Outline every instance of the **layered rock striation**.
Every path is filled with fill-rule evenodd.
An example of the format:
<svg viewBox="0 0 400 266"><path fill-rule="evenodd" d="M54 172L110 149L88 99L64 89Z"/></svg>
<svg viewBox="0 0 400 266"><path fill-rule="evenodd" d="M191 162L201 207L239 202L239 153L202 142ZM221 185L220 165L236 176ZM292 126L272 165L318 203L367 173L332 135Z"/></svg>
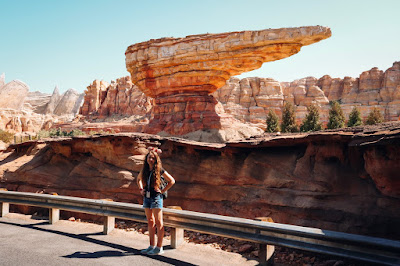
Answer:
<svg viewBox="0 0 400 266"><path fill-rule="evenodd" d="M374 108L378 108L384 116L385 120L390 121L395 121L399 120L400 114L400 62L395 62L392 67L388 69L384 72L375 68L364 72L357 78L346 77L342 79L338 78L332 78L326 75L318 79L313 77L309 77L289 82L281 82L268 78L245 78L241 80L234 78L228 80L225 86L213 93L216 99L222 103L226 112L231 114L236 118L244 122L257 123L261 126L265 126L266 116L271 108L280 116L285 102L290 102L294 104L296 108L296 119L299 124L303 120L307 113L307 107L311 104L319 105L321 121L327 124L330 106L329 102L334 100L339 101L344 112L347 118L353 107L359 108L364 119L368 116L369 112Z"/></svg>
<svg viewBox="0 0 400 266"><path fill-rule="evenodd" d="M224 86L227 80L232 76L259 68L265 62L283 59L299 52L302 46L311 44L330 37L331 33L329 28L319 26L311 27L289 28L210 34L194 35L183 38L164 38L131 45L126 49L126 66L131 75L132 82L149 97L155 98L154 117L150 122L147 132L156 133L163 131L175 135L182 135L199 130L224 129L225 120L230 118L222 113L211 93Z"/></svg>
<svg viewBox="0 0 400 266"><path fill-rule="evenodd" d="M111 82L111 85L104 81L95 80L87 89L85 93L83 105L80 109L80 113L81 115L93 118L103 118L114 115L129 116L139 116L143 117L150 116L150 111L152 107L152 99L144 95L132 82L129 77L124 77Z"/></svg>
<svg viewBox="0 0 400 266"><path fill-rule="evenodd" d="M136 134L122 134L83 138L66 139L44 142L32 142L9 146L7 152L0 154L0 186L9 190L44 193L83 197L98 199L107 198L117 201L141 203L142 198L137 188L135 179L141 169L148 146L161 146L163 167L176 178L176 184L169 192L165 205L178 205L188 210L249 218L269 215L275 222L391 238L400 238L398 227L400 220L400 184L399 173L400 124L395 122L375 127L359 127L353 130L307 134L292 134L261 138L224 144L201 143L175 138L164 138L156 135Z"/></svg>
<svg viewBox="0 0 400 266"><path fill-rule="evenodd" d="M223 87L215 91L208 99L215 103L207 105L210 107L215 104L215 110L219 116L234 117L226 125L231 128L232 132L240 130L240 126L236 127L235 121L239 121L262 129L266 128L266 117L271 108L281 118L283 106L286 101L293 103L296 109L296 120L299 125L307 114L307 106L314 104L319 105L321 122L328 123L330 101L338 100L347 118L353 107L358 107L364 120L373 108L378 108L384 116L386 121L398 121L400 114L400 62L395 62L392 67L385 71L381 71L374 68L361 74L358 78L346 77L342 79L326 75L318 79L314 77L309 77L289 82L280 82L270 78L260 78L256 77L240 79L234 77L229 79ZM75 126L87 131L98 131L113 128L115 132L137 131L142 132L146 131L149 126L146 121L159 111L160 105L155 105L153 110L154 100L144 95L137 86L131 85L130 97L118 97L120 79L110 85L102 81L96 81L88 87L81 112L87 120L95 120L100 117L104 120L119 115L128 117L134 115L133 120L112 124L88 123ZM164 120L178 122L182 120L183 112L187 109L185 103L175 103L164 106ZM174 128L166 130L179 133L182 127L186 131L195 130L199 125L200 114L196 114L186 123L169 124ZM151 126L158 132L166 128L155 123ZM196 104L200 106L207 106L200 96ZM143 106L143 102L147 108L130 109L125 106ZM186 96L180 100L187 100L191 97L195 102L195 96ZM128 77L123 77L124 82L130 82ZM237 134L237 137L245 137L247 134ZM164 101L165 98L161 98L155 101ZM167 101L176 96L169 96ZM121 105L124 108L116 108ZM96 108L94 102L98 103ZM188 137L193 138L189 133Z"/></svg>

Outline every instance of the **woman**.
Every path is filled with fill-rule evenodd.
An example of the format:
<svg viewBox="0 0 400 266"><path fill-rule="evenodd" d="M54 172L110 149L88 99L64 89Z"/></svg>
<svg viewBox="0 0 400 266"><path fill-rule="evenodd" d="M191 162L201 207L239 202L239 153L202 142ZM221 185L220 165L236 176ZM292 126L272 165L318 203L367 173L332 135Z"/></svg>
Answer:
<svg viewBox="0 0 400 266"><path fill-rule="evenodd" d="M141 250L141 253L151 255L159 255L164 253L162 247L164 232L162 209L163 205L163 193L170 189L175 184L175 179L167 172L163 169L159 155L162 151L157 148L149 148L149 153L146 155L143 167L138 176L137 181L140 192L144 197L143 205L147 219L149 235L150 245L147 249ZM166 182L168 182L167 186L162 189L160 188L162 176ZM157 229L157 245L155 245L155 237L156 227Z"/></svg>

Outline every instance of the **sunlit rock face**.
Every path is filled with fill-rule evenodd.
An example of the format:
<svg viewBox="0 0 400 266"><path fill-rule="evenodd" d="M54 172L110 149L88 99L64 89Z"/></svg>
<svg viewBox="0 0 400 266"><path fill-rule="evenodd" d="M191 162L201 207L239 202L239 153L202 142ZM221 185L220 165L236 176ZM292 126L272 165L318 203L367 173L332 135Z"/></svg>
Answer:
<svg viewBox="0 0 400 266"><path fill-rule="evenodd" d="M149 113L152 107L152 99L143 94L132 82L128 76L117 79L109 84L104 81L96 80L90 85L88 86L86 92L85 90L84 102L80 110L80 114L87 117L104 118L115 115L130 116L140 116L142 117L151 115Z"/></svg>
<svg viewBox="0 0 400 266"><path fill-rule="evenodd" d="M361 73L358 78L349 77L335 78L325 75L318 79L314 77L308 77L289 82L280 82L270 78L261 78L255 77L242 79L232 78L224 86L212 94L222 104L225 111L241 121L253 123L265 128L267 113L272 109L280 117L285 102L291 102L295 107L296 122L300 124L307 114L307 107L313 103L319 107L321 121L326 124L329 118L330 101L340 101L346 119L354 107L358 107L364 120L373 108L379 108L386 121L398 121L400 116L400 62L394 62L393 66L384 71L375 68Z"/></svg>
<svg viewBox="0 0 400 266"><path fill-rule="evenodd" d="M4 78L1 79L3 80L0 84L3 83L3 84L0 88L0 108L7 108L15 110L21 110L25 99L27 97L29 90L29 86L23 82L18 80L14 80L8 83L4 84Z"/></svg>
<svg viewBox="0 0 400 266"><path fill-rule="evenodd" d="M4 72L0 77L0 129L9 131L15 133L29 132L29 134L37 132L43 129L48 130L54 122L64 122L71 121L77 114L81 104L82 104L84 95L79 93L72 89L60 96L57 86L52 95L38 91L29 92L29 86L22 81L16 80L6 83Z"/></svg>
<svg viewBox="0 0 400 266"><path fill-rule="evenodd" d="M142 203L143 198L135 183L149 146L158 146L163 150L161 157L164 168L175 177L176 183L168 193L165 205L178 205L187 210L218 214L253 219L260 216L271 216L275 222L353 233L400 239L398 227L400 223L400 181L399 177L400 165L400 122L391 122L375 126L343 129L331 132L320 132L309 134L283 134L276 136L266 135L262 137L222 144L194 142L177 138L164 138L156 135L142 134L122 134L62 139L40 142L35 141L9 146L9 150L0 154L0 186L15 191L46 193L56 192L60 195L102 199L107 198L123 202Z"/></svg>
<svg viewBox="0 0 400 266"><path fill-rule="evenodd" d="M223 129L225 117L221 113L216 100L209 94L214 92L225 84L230 77L259 68L265 62L274 61L288 57L299 52L302 46L311 44L330 37L331 33L329 28L319 26L309 27L271 29L255 31L231 32L227 33L194 35L183 38L164 38L135 44L128 47L126 53L126 66L131 75L132 82L148 96L155 98L154 118L150 123L150 132L155 133L162 131L176 135L181 135L198 130L213 129Z"/></svg>

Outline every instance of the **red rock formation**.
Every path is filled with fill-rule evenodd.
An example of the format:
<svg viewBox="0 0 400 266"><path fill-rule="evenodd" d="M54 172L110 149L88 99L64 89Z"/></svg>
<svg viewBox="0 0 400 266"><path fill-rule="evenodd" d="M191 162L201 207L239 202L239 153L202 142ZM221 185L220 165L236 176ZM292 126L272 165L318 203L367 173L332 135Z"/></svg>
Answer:
<svg viewBox="0 0 400 266"><path fill-rule="evenodd" d="M139 116L149 116L152 105L151 102L151 98L147 97L133 85L129 77L122 77L124 78L117 79L116 82L112 81L110 85L103 81L96 80L89 86L85 92L85 96L83 105L80 110L80 114L88 117L103 118L114 115L130 116L134 115Z"/></svg>
<svg viewBox="0 0 400 266"><path fill-rule="evenodd" d="M328 113L330 108L329 101L336 100L341 102L343 111L347 117L355 105L359 108L364 119L366 118L371 110L376 107L381 111L387 121L397 121L400 116L400 62L395 62L392 67L384 72L374 68L361 74L359 78L344 77L344 79L334 78L326 75L319 79L312 77L305 78L291 82L279 82L272 79L251 78L247 78L240 80L234 78L228 81L227 84L213 94L223 105L225 111L243 122L259 123L260 126L265 123L266 116L271 108L280 116L282 111L284 101L288 101L296 105L296 120L300 124L307 112L306 107L312 103L317 104L320 108L320 117L322 122L327 123L328 119ZM258 100L261 96L262 101ZM267 88L275 88L272 90Z"/></svg>
<svg viewBox="0 0 400 266"><path fill-rule="evenodd" d="M272 29L257 31L249 31L215 34L192 35L185 38L164 38L136 44L129 46L125 54L127 70L131 73L131 79L146 95L155 98L154 118L151 122L147 132L156 133L162 131L175 135L183 135L197 130L224 129L224 124L228 124L226 120L233 120L220 112L217 102L210 94L225 85L226 81L232 76L259 68L264 62L273 61L288 57L299 52L302 46L311 44L330 37L331 33L329 28L316 26L311 27Z"/></svg>
<svg viewBox="0 0 400 266"><path fill-rule="evenodd" d="M96 112L99 108L103 99L104 93L103 93L106 89L109 86L107 82L103 81L95 80L92 84L88 86L86 91L85 92L84 102L80 110L80 114L85 115L85 116L90 115Z"/></svg>
<svg viewBox="0 0 400 266"><path fill-rule="evenodd" d="M135 179L141 167L147 146L156 145L162 148L163 167L177 179L176 185L170 190L166 205L179 205L188 210L251 218L259 216L271 216L275 222L317 227L324 229L394 238L400 238L398 227L400 216L398 208L400 201L400 180L398 176L400 161L398 153L400 146L400 122L374 127L358 128L356 133L349 130L316 134L283 135L273 138L262 138L225 144L198 143L146 134L105 136L59 140L42 143L34 142L10 146L8 153L0 153L0 187L5 187L9 190L50 193L99 199L108 198L118 201L139 203L142 199L136 186Z"/></svg>

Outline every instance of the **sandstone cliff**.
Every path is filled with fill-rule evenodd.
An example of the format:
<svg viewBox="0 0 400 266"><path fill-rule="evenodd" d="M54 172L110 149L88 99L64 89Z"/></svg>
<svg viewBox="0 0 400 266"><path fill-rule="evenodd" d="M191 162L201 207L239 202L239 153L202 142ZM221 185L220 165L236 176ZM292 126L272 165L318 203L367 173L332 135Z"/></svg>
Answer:
<svg viewBox="0 0 400 266"><path fill-rule="evenodd" d="M327 75L320 78L309 77L291 82L280 82L270 78L230 78L223 87L211 94L221 103L217 104L220 115L224 113L231 115L236 119L249 125L256 126L262 129L266 127L266 119L269 109L274 110L281 117L284 101L292 102L296 108L296 123L301 123L307 113L307 106L314 102L320 109L320 118L323 123L327 123L330 107L329 102L333 100L341 101L341 106L347 118L354 105L359 108L364 119L368 116L369 111L375 107L379 108L387 121L397 121L400 116L400 62L395 62L392 67L383 72L375 68L364 72L357 78L346 77L342 79L338 78L332 78ZM134 116L134 119L120 123L106 124L106 128L115 128L116 132L131 131L140 131L144 130L143 122L154 116L154 100L146 96L135 86L131 84L128 77L123 77L123 83L130 84L130 97L117 97L121 78L111 86L104 82L96 81L89 87L85 95L85 101L81 109L80 113L90 120L118 115L125 116ZM175 116L179 116L182 109L176 102L163 111L168 113L165 118L171 120ZM101 124L86 124L87 127L101 129ZM234 123L230 121L231 129L236 131ZM77 125L85 131L85 124ZM136 106L140 107L133 109L126 106ZM183 124L183 128L191 126ZM141 125L135 125L140 121Z"/></svg>
<svg viewBox="0 0 400 266"><path fill-rule="evenodd" d="M31 134L42 129L48 129L55 122L63 122L70 121L76 116L83 101L83 94L78 93L72 89L69 90L60 97L57 86L52 95L37 91L33 92L29 92L29 86L22 82L17 80L5 84L5 74L0 75L0 129L12 131L18 133L27 131Z"/></svg>
<svg viewBox="0 0 400 266"><path fill-rule="evenodd" d="M73 89L69 89L62 95L60 100L55 109L54 110L54 114L60 116L65 115L69 115L74 116L78 113L80 105L81 105L83 101L83 97L75 90Z"/></svg>
<svg viewBox="0 0 400 266"><path fill-rule="evenodd" d="M47 101L46 107L44 111L44 114L53 114L55 109L56 109L57 105L60 101L61 99L61 95L60 97L58 86L56 86L48 102Z"/></svg>
<svg viewBox="0 0 400 266"><path fill-rule="evenodd" d="M307 107L312 103L317 104L320 108L321 121L327 124L329 109L329 101L338 100L347 118L353 107L358 106L364 119L368 116L369 112L375 107L379 109L387 121L399 121L400 113L400 62L395 62L392 67L388 69L384 72L375 68L364 72L357 78L346 77L342 79L338 78L332 78L326 75L319 79L312 77L305 78L291 82L279 82L272 79L258 78L245 78L241 80L233 78L229 80L225 86L215 92L214 95L223 105L226 111L242 121L264 124L269 110L272 109L280 116L282 112L284 102L287 101L293 103L296 109L296 119L298 123L301 123L307 113Z"/></svg>
<svg viewBox="0 0 400 266"><path fill-rule="evenodd" d="M61 195L67 195L92 198L110 198L116 201L140 203L142 199L137 189L135 179L141 167L148 146L158 146L163 149L162 158L164 168L176 178L177 182L169 194L166 205L181 205L183 209L250 218L258 216L271 216L276 222L316 227L352 233L366 234L399 239L400 207L400 158L398 152L400 145L400 123L391 122L377 127L369 127L319 133L275 136L223 144L199 143L181 139L142 134L123 135L123 134L42 142L31 142L10 146L7 153L0 153L0 186L10 190L47 193L56 192Z"/></svg>
<svg viewBox="0 0 400 266"><path fill-rule="evenodd" d="M23 106L23 110L29 110L33 112L38 114L42 114L44 113L48 103L51 98L51 96L50 95L46 93L42 93L38 91L34 91L36 92L28 92L28 94L24 101Z"/></svg>
<svg viewBox="0 0 400 266"><path fill-rule="evenodd" d="M85 93L83 105L80 109L80 114L92 118L105 118L112 115L133 116L145 117L150 115L150 110L152 106L152 99L144 95L131 81L129 77L124 77L111 82L111 85L104 81L95 80L87 89Z"/></svg>
<svg viewBox="0 0 400 266"><path fill-rule="evenodd" d="M5 84L1 87L0 88L0 108L6 108L16 110L21 110L24 102L24 100L27 96L29 91L29 86L23 82L18 80L14 80L10 82Z"/></svg>

